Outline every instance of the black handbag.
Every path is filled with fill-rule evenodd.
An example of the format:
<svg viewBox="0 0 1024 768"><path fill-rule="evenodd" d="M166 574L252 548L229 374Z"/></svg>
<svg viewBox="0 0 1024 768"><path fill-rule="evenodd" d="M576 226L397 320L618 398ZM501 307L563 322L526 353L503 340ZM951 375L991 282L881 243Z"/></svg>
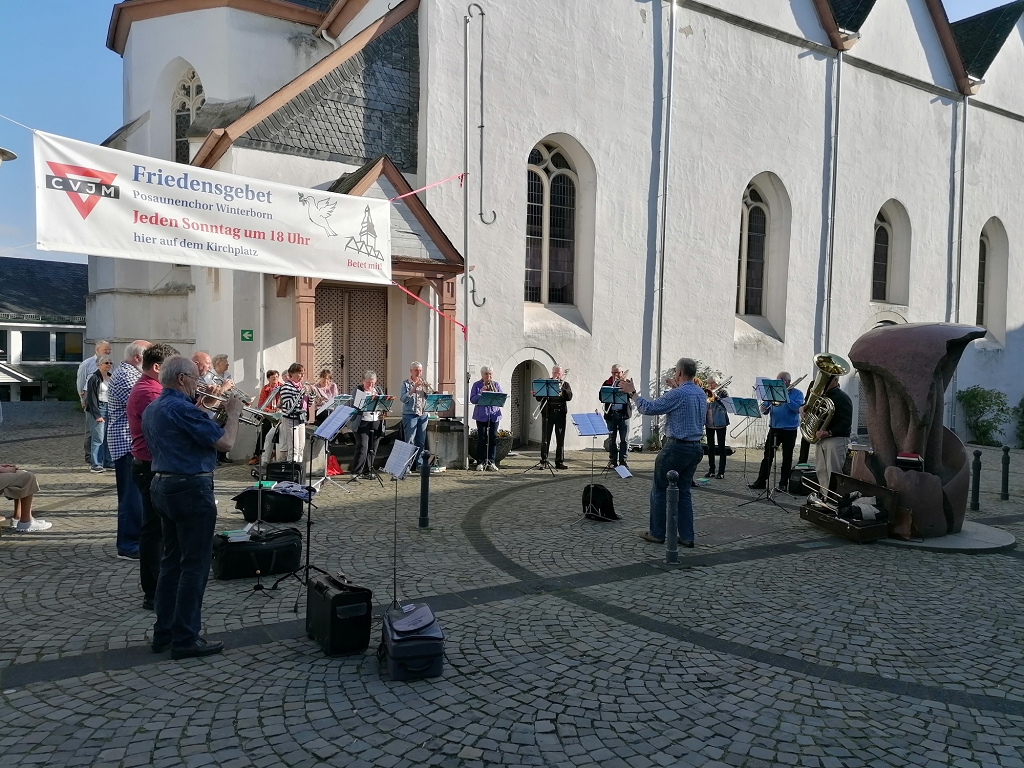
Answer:
<svg viewBox="0 0 1024 768"><path fill-rule="evenodd" d="M602 522L620 520L619 516L615 513L612 494L606 487L600 484L588 484L584 489L582 495L582 508L583 516L588 519Z"/></svg>
<svg viewBox="0 0 1024 768"><path fill-rule="evenodd" d="M311 577L307 585L306 630L307 636L317 642L327 656L361 653L369 647L372 618L372 593L370 589L353 584L340 572L337 576L321 574Z"/></svg>
<svg viewBox="0 0 1024 768"><path fill-rule="evenodd" d="M304 504L302 500L294 495L276 492L272 489L264 489L262 495L262 521L269 523L291 523L299 521L302 517ZM249 488L232 498L236 503L236 509L241 511L246 522L255 522L258 518L260 499L259 489Z"/></svg>
<svg viewBox="0 0 1024 768"><path fill-rule="evenodd" d="M302 483L302 466L297 462L269 462L265 474L266 479L277 481L289 481L298 483Z"/></svg>
<svg viewBox="0 0 1024 768"><path fill-rule="evenodd" d="M251 533L249 541L231 542L222 533L214 536L212 564L214 579L225 580L255 577L257 569L264 576L293 572L300 568L303 537L297 529L289 528L265 533Z"/></svg>

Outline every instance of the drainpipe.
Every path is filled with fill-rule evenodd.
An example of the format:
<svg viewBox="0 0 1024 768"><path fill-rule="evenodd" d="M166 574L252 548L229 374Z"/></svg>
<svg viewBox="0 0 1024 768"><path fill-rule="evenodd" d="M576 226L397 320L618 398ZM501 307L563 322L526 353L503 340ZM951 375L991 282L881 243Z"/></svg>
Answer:
<svg viewBox="0 0 1024 768"><path fill-rule="evenodd" d="M463 257L464 261L463 290L464 353L463 380L464 387L463 396L463 470L469 470L470 386L468 336L469 328L469 308L470 304L469 289L470 282L469 275L470 268L469 247L469 151L470 137L469 114L469 37L471 17L468 12L464 19L464 142L463 217Z"/></svg>
<svg viewBox="0 0 1024 768"><path fill-rule="evenodd" d="M964 223L966 174L966 161L968 132L969 96L965 93L963 101L964 110L962 134L962 148L960 162L960 177L958 211L958 235L956 277L953 302L954 310L953 319L955 323L960 323L960 311L962 268ZM957 369L954 368L951 383L951 393L949 423L951 431L956 432L956 411Z"/></svg>
<svg viewBox="0 0 1024 768"><path fill-rule="evenodd" d="M661 396L663 384L661 375L662 367L663 323L665 270L667 235L668 195L670 177L672 116L673 111L674 69L677 29L677 0L668 0L671 4L669 60L667 78L665 129L663 147L662 191L661 212L660 255L658 263L658 302L655 358L657 386L656 390L657 396Z"/></svg>
<svg viewBox="0 0 1024 768"><path fill-rule="evenodd" d="M259 283L259 311L258 324L259 344L257 364L257 368L258 374L256 384L257 387L261 387L265 379L265 323L266 306L265 285L265 275L262 273L258 273Z"/></svg>
<svg viewBox="0 0 1024 768"><path fill-rule="evenodd" d="M841 98L843 50L837 50L834 96L834 130L832 139L831 178L829 208L825 298L823 310L823 327L822 352L828 352L830 347L831 319L835 233L835 223L837 204L838 166L841 119Z"/></svg>
<svg viewBox="0 0 1024 768"><path fill-rule="evenodd" d="M321 33L321 37L332 46L333 50L337 50L340 46L340 40L341 34L334 38L332 38L327 34L326 27Z"/></svg>

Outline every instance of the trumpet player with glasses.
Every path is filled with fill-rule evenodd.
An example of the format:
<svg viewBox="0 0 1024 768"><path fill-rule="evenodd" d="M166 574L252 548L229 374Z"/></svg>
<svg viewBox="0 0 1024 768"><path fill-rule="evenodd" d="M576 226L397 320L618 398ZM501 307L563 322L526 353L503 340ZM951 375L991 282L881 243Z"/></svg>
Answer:
<svg viewBox="0 0 1024 768"><path fill-rule="evenodd" d="M727 409L722 401L728 397L728 392L714 377L710 377L704 385L707 399L707 407L705 425L709 469L704 477L724 479L727 456L726 432L730 422ZM716 450L718 454L718 463L716 472Z"/></svg>
<svg viewBox="0 0 1024 768"><path fill-rule="evenodd" d="M609 459L607 469L613 469L619 465L628 468L626 458L628 451L628 440L630 420L632 416L632 405L631 400L624 404L604 403L604 417L609 434L608 441ZM622 382L628 378L628 371L624 371L618 363L612 365L610 377L603 383L601 387L612 387L621 389Z"/></svg>
<svg viewBox="0 0 1024 768"><path fill-rule="evenodd" d="M765 442L764 455L756 480L747 486L754 490L763 490L767 487L777 448L782 447L782 462L776 491L787 492L792 468L793 453L800 421L804 397L801 391L793 387L791 374L784 371L779 373L776 378L782 380L787 389L788 399L786 403L772 405L766 401L761 403L761 412L766 415L770 414L769 431Z"/></svg>
<svg viewBox="0 0 1024 768"><path fill-rule="evenodd" d="M414 445L423 450L426 450L426 436L429 417L425 412L426 396L434 393L433 387L423 378L423 366L419 361L410 363L409 378L402 382L399 398L403 405L402 419L405 441ZM416 467L420 464L421 458L417 458Z"/></svg>
<svg viewBox="0 0 1024 768"><path fill-rule="evenodd" d="M477 426L476 471L496 471L497 432L501 416L501 408L494 406L484 406L479 404L480 396L482 392L502 393L500 385L494 380L492 367L482 366L480 370L481 378L471 386L470 402L475 405L473 416Z"/></svg>

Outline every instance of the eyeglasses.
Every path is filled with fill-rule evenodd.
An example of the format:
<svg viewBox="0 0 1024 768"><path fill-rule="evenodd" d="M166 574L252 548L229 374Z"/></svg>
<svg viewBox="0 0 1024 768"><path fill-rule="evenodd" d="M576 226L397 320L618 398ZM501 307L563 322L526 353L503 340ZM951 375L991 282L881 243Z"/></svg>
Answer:
<svg viewBox="0 0 1024 768"><path fill-rule="evenodd" d="M181 373L178 375L185 376L194 380L199 380L199 377L196 376L190 373Z"/></svg>

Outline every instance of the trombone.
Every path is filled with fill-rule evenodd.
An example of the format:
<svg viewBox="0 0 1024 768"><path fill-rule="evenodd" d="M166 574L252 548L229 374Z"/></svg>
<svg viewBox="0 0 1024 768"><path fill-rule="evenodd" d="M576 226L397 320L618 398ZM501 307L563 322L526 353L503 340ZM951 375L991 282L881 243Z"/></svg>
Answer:
<svg viewBox="0 0 1024 768"><path fill-rule="evenodd" d="M232 397L204 392L199 392L196 404L202 409L212 414L214 421L223 426L227 419L226 404ZM249 425L258 427L262 425L264 419L269 418L273 420L277 420L277 415L244 405L238 421ZM243 398L235 396L240 400L244 402Z"/></svg>

